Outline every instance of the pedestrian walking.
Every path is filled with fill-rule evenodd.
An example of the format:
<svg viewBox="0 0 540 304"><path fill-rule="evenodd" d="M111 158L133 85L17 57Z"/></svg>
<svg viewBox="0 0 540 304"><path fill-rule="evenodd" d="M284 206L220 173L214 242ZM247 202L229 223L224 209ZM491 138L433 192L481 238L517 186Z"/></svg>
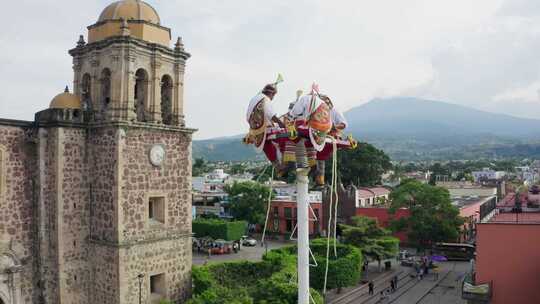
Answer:
<svg viewBox="0 0 540 304"><path fill-rule="evenodd" d="M392 293L395 292L395 282L393 278L390 280L390 289Z"/></svg>
<svg viewBox="0 0 540 304"><path fill-rule="evenodd" d="M384 304L385 302L386 304L389 298L390 290L387 289L380 292L380 297L378 303Z"/></svg>
<svg viewBox="0 0 540 304"><path fill-rule="evenodd" d="M422 280L423 278L424 273L424 269L422 268L420 268L419 271L419 280Z"/></svg>
<svg viewBox="0 0 540 304"><path fill-rule="evenodd" d="M396 274L393 278L394 283L394 287L397 291L398 287L398 277Z"/></svg>
<svg viewBox="0 0 540 304"><path fill-rule="evenodd" d="M369 295L373 295L374 291L374 285L373 281L370 281L368 285L369 293L368 291Z"/></svg>

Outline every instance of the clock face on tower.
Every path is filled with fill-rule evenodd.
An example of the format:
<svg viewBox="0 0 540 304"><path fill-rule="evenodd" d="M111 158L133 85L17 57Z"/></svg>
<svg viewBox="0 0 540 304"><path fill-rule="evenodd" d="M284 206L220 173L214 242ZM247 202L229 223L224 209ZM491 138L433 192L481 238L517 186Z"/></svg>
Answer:
<svg viewBox="0 0 540 304"><path fill-rule="evenodd" d="M157 167L161 166L165 158L165 150L163 145L157 144L153 146L152 147L149 153L149 157L151 164Z"/></svg>

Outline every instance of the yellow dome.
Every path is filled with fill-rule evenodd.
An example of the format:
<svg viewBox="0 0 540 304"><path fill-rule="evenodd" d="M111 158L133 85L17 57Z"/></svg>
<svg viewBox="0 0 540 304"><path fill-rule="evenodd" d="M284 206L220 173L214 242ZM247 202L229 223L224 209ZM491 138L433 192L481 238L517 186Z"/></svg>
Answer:
<svg viewBox="0 0 540 304"><path fill-rule="evenodd" d="M53 99L50 104L49 108L54 109L81 109L81 102L79 97L73 94L69 93L69 91L67 87L64 93L59 94L53 98Z"/></svg>
<svg viewBox="0 0 540 304"><path fill-rule="evenodd" d="M113 3L106 7L100 15L98 22L110 20L118 20L122 19L129 20L138 20L147 21L151 23L159 25L160 23L160 18L156 11L153 7L146 3L142 1L138 0L121 0Z"/></svg>

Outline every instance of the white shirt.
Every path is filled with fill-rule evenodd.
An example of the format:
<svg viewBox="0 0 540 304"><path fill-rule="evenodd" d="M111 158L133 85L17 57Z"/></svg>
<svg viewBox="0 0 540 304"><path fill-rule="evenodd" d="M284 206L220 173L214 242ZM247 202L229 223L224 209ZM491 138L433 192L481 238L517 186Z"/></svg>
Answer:
<svg viewBox="0 0 540 304"><path fill-rule="evenodd" d="M312 95L304 95L297 101L292 109L289 113L290 117L294 119L306 119L311 115L310 110L312 111L311 112L315 111L323 102L320 98L316 96L315 99L314 106L310 109L312 98Z"/></svg>
<svg viewBox="0 0 540 304"><path fill-rule="evenodd" d="M334 107L333 107L331 111L331 114L333 125L344 124L346 128L348 125L348 123L346 119L342 113Z"/></svg>
<svg viewBox="0 0 540 304"><path fill-rule="evenodd" d="M251 99L248 108L246 115L246 120L249 124L249 120L252 113L258 103L263 99L265 99L264 102L264 113L267 126L271 126L272 124L272 118L277 115L276 114L271 104L271 100L265 95L261 93Z"/></svg>

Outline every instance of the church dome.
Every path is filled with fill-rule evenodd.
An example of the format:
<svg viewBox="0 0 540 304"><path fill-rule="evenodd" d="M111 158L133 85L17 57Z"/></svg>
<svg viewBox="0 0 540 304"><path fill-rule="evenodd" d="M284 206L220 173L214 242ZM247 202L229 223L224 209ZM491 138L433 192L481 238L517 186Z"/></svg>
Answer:
<svg viewBox="0 0 540 304"><path fill-rule="evenodd" d="M100 15L98 22L101 22L109 20L121 20L119 19L131 20L146 21L160 26L160 18L157 12L153 7L146 3L142 1L138 0L122 0L113 3L106 7Z"/></svg>
<svg viewBox="0 0 540 304"><path fill-rule="evenodd" d="M49 108L54 109L81 109L81 101L79 97L75 95L70 93L67 87L66 87L65 91L62 93L54 97L50 104Z"/></svg>

